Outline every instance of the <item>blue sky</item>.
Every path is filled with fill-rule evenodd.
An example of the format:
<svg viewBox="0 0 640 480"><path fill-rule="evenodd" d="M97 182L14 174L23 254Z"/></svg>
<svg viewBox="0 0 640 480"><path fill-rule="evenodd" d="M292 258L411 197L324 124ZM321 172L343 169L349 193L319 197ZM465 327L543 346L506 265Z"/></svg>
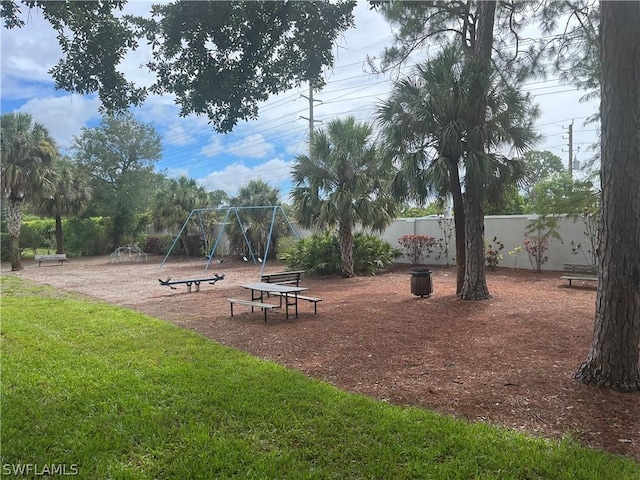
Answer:
<svg viewBox="0 0 640 480"><path fill-rule="evenodd" d="M140 121L152 123L162 137L164 153L156 168L173 176L184 174L194 178L208 190L223 189L231 196L251 180L260 179L280 189L284 201L290 189L290 168L297 154L307 152L308 121L299 117L308 117L307 87L303 86L274 96L261 106L258 120L242 122L229 134L216 134L204 117L179 117L177 107L170 96L150 96L141 108L131 110ZM53 81L47 72L61 56L55 33L35 8L28 17L23 13L28 25L21 29L1 31L1 61L0 108L3 114L13 111L27 112L48 128L63 150L84 127L94 126L100 121L99 102L96 95L83 96L55 90ZM335 49L336 61L334 68L324 73L327 83L322 92L316 93L314 118L323 122L352 115L360 121L371 121L374 108L391 90L391 77L370 74L366 62L367 55L375 57L392 41L391 29L380 15L370 10L368 3L360 1L355 11L356 28L344 33ZM543 138L538 150L548 150L561 157L566 164L568 160L567 126L574 120L574 152L580 162L594 155L588 148L597 138L597 125L582 126L584 119L597 111L597 100L582 104L579 100L583 93L554 79L530 81L526 86L533 94L543 113L536 123ZM138 66L150 60L150 52L143 48L125 58L122 68L128 78L142 85L150 85L154 79L147 70ZM126 6L127 13L143 14L149 11L151 2L133 1Z"/></svg>

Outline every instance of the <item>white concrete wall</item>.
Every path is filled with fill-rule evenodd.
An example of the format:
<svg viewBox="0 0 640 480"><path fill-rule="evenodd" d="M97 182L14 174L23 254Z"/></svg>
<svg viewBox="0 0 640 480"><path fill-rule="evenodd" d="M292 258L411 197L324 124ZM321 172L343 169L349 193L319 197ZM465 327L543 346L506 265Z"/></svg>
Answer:
<svg viewBox="0 0 640 480"><path fill-rule="evenodd" d="M517 260L517 268L532 269L531 264L523 243L527 226L536 219L536 215L515 215L511 216L485 216L485 238L491 240L494 236L505 245L501 253L503 259L499 262L499 266L514 267L516 258L508 254L518 246L522 247ZM575 220L571 217L562 217L558 219L560 226L558 232L563 241L552 239L546 254L548 258L547 262L542 266L542 270L562 270L564 263L586 264L588 262L580 252L576 255L572 254L571 242L581 243L585 249L590 248L589 241L584 235L585 227L581 219ZM394 247L400 247L397 239L408 234L416 234L429 235L439 239L444 237L436 217L422 217L420 218L401 218L394 221L380 236ZM437 248L428 259L423 259L421 263L433 265L444 265L446 261L442 254L438 260ZM449 244L450 264L455 265L455 233L451 238ZM295 224L295 228L301 239L312 233L300 228ZM409 263L409 259L404 256L398 259L398 263Z"/></svg>
<svg viewBox="0 0 640 480"><path fill-rule="evenodd" d="M515 257L509 255L509 251L513 251L518 246L522 247L517 260L517 268L532 268L523 243L527 226L538 217L534 215L524 215L520 216L485 216L485 238L491 240L494 236L505 245L501 253L503 257L498 266L514 267ZM576 263L583 264L588 263L582 254L572 255L571 242L580 243L587 249L589 243L584 234L585 227L581 220L568 217L560 217L559 222L560 226L558 232L563 241L552 239L547 250L548 261L542 266L542 270L562 270L564 263ZM398 219L380 236L394 246L398 246L398 239L404 235L413 233L430 235L441 239L443 235L438 224L438 218ZM444 259L437 260L435 253L423 263L430 264L444 264ZM451 238L449 247L451 256L455 258L455 236ZM399 261L404 263L410 261L403 257Z"/></svg>

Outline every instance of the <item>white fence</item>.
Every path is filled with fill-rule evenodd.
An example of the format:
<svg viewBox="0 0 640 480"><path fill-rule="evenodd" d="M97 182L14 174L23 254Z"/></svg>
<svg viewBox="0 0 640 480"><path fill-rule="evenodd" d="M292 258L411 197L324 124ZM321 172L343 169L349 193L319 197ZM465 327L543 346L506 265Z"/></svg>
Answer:
<svg viewBox="0 0 640 480"><path fill-rule="evenodd" d="M485 216L485 238L491 241L494 237L505 246L500 253L502 257L498 265L528 269L532 268L528 255L524 247L525 233L528 225L538 217L534 215L512 215L508 216ZM542 270L562 270L564 263L588 264L590 256L587 251L591 249L590 241L585 234L586 226L580 218L563 216L558 219L559 227L558 232L562 240L551 239L546 255L548 259L542 266ZM395 220L380 236L394 247L402 248L398 243L398 239L405 235L416 234L429 235L439 239L444 237L437 217L423 217L419 218L403 218ZM422 264L443 265L447 263L443 255L438 255L441 251L436 247L429 257L420 259ZM451 265L455 265L455 233L449 240L449 260ZM571 242L582 245L582 250L576 254L572 253ZM311 232L295 227L301 238L308 236ZM410 263L409 257L403 256L398 259L398 263ZM522 247L518 255L510 255L509 251L514 251L516 247Z"/></svg>

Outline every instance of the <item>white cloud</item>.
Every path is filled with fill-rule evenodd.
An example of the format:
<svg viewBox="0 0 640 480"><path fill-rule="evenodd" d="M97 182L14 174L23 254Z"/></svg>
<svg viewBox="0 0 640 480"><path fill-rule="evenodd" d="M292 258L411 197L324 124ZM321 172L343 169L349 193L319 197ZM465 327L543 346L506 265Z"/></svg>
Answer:
<svg viewBox="0 0 640 480"><path fill-rule="evenodd" d="M42 17L39 9L33 9L24 27L8 30L3 27L1 31L2 75L3 98L10 93L5 90L7 81L25 80L29 82L44 82L54 84L48 72L57 62L61 55L61 49L58 44L55 31ZM29 98L24 96L17 96L17 98ZM20 94L16 90L13 94Z"/></svg>
<svg viewBox="0 0 640 480"><path fill-rule="evenodd" d="M100 103L99 98L77 95L67 95L58 97L52 96L32 99L21 106L17 111L29 113L39 122L45 125L60 147L64 149L69 146L72 137L81 133L81 128L91 121L100 119L99 109Z"/></svg>
<svg viewBox="0 0 640 480"><path fill-rule="evenodd" d="M182 125L176 124L164 132L163 137L164 143L170 145L177 145L182 146L191 144L195 141L195 137Z"/></svg>
<svg viewBox="0 0 640 480"><path fill-rule="evenodd" d="M214 134L210 138L208 142L201 148L200 153L207 157L213 157L219 155L223 153L224 149L221 143L220 137Z"/></svg>
<svg viewBox="0 0 640 480"><path fill-rule="evenodd" d="M262 134L254 134L245 137L241 140L232 143L227 147L226 152L235 156L241 157L258 158L263 158L269 154L273 153L274 149L273 145L267 142Z"/></svg>
<svg viewBox="0 0 640 480"><path fill-rule="evenodd" d="M249 167L242 163L236 163L227 165L224 169L212 172L202 178L198 179L198 183L210 191L219 189L224 191L233 196L237 193L238 189L247 185L250 180L261 180L270 185L278 188L282 183L290 181L290 174L291 162L287 162L279 158L275 158L257 166Z"/></svg>

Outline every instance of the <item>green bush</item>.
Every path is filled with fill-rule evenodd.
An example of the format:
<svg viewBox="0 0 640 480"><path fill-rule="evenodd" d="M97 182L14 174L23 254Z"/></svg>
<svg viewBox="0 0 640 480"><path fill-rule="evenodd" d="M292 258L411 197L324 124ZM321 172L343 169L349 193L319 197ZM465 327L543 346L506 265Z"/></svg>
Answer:
<svg viewBox="0 0 640 480"><path fill-rule="evenodd" d="M362 233L356 233L354 236L354 249L353 253L354 259L354 267L355 271L374 275L379 269L387 267L393 264L396 258L402 254L400 250L392 247L389 243L374 235Z"/></svg>
<svg viewBox="0 0 640 480"><path fill-rule="evenodd" d="M63 221L63 226L65 249L68 253L79 256L84 255L88 256L97 255L102 255L110 253L109 238L109 233L111 230L111 220L107 217L92 217L83 219L74 218Z"/></svg>
<svg viewBox="0 0 640 480"><path fill-rule="evenodd" d="M312 275L324 275L341 272L341 260L338 236L334 233L326 232L324 233L317 233L298 241L290 248L278 252L278 259L284 263L289 269L298 270L303 270Z"/></svg>
<svg viewBox="0 0 640 480"><path fill-rule="evenodd" d="M143 251L149 254L153 254L166 255L174 241L175 237L171 235L148 235L146 239L141 247ZM172 255L184 255L185 253L182 242L178 241L171 252Z"/></svg>
<svg viewBox="0 0 640 480"><path fill-rule="evenodd" d="M10 261L11 257L10 256L10 251L9 234L4 232L0 234L0 257L2 261Z"/></svg>
<svg viewBox="0 0 640 480"><path fill-rule="evenodd" d="M278 250L278 259L284 263L289 269L303 270L312 275L340 274L342 265L339 239L336 233L326 232L314 234L289 246L280 244ZM375 274L377 270L393 264L400 251L378 237L373 235L362 233L355 233L354 238L353 252L354 262L354 268L357 273L363 273L371 275Z"/></svg>
<svg viewBox="0 0 640 480"><path fill-rule="evenodd" d="M29 223L22 223L20 230L20 236L19 243L21 249L31 249L35 256L35 253L38 247L42 247L48 245L46 240L40 232L36 225L31 222Z"/></svg>

